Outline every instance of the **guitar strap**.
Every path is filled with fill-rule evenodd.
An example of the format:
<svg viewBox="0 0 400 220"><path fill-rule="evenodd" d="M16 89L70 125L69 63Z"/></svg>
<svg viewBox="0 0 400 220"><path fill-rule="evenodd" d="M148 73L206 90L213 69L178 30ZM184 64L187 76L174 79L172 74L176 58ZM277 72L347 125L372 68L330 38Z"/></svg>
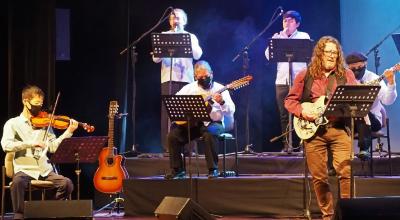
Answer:
<svg viewBox="0 0 400 220"><path fill-rule="evenodd" d="M303 92L301 100L301 103L306 102L311 102L311 96L310 98L311 92L311 90L313 82L313 77L309 74L309 70L307 67L307 71L304 80L304 85Z"/></svg>
<svg viewBox="0 0 400 220"><path fill-rule="evenodd" d="M328 76L328 86L327 86L325 94L327 98L331 98L330 97L332 93L332 89L334 81L334 75L336 74L332 73Z"/></svg>

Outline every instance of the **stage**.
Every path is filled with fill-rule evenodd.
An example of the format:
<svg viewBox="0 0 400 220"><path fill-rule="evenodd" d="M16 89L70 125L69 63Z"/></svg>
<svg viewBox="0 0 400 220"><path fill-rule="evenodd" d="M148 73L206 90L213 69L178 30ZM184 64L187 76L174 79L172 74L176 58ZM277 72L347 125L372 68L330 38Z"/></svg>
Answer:
<svg viewBox="0 0 400 220"><path fill-rule="evenodd" d="M153 216L156 208L165 196L173 196L190 198L212 214L226 216L253 216L279 218L284 217L302 217L305 213L304 209L308 206L312 215L318 215L319 213L312 187L311 182L305 182L304 173L304 160L300 153L289 156L277 153L263 153L251 155L239 155L239 162L238 166L239 176L213 179L207 179L205 175L206 169L204 157L200 156L197 161L193 157L191 167L192 179L188 178L181 180L164 180L163 176L168 169L169 158L158 154L148 154L133 158L127 158L125 165L131 177L124 181L124 194L125 202L124 207L126 216ZM400 196L400 157L393 156L391 160L392 166L392 175L388 175L390 164L388 158L375 157L373 161L373 168L374 176L371 176L369 164L356 159L353 160L355 177L356 197L373 197ZM228 155L226 162L227 170L235 170L234 160L234 155ZM337 195L337 177L331 177L330 181L335 198ZM101 195L96 195L96 203L101 201ZM222 157L219 166L222 170Z"/></svg>

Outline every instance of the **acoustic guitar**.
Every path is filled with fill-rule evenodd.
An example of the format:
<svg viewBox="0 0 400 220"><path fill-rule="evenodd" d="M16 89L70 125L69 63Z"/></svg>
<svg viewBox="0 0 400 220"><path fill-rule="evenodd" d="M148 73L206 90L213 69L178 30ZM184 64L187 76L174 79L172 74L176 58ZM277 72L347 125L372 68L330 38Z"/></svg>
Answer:
<svg viewBox="0 0 400 220"><path fill-rule="evenodd" d="M244 77L243 77L228 84L212 94L207 96L203 96L205 102L207 107L209 107L209 111L211 111L211 104L208 103L212 100L213 95L218 93L220 94L226 90L236 90L245 86L249 85L250 81L254 78L252 77L254 76L248 75ZM176 124L180 125L184 125L188 122L184 121L175 121Z"/></svg>
<svg viewBox="0 0 400 220"><path fill-rule="evenodd" d="M118 105L117 101L110 101L109 110L108 121L109 125L108 134L108 146L102 149L99 155L99 166L94 176L94 185L97 190L103 193L111 194L120 193L122 189L123 180L127 178L128 176L124 166L123 165L124 161L124 157L121 155L116 155L116 149L114 146L114 119L118 111Z"/></svg>

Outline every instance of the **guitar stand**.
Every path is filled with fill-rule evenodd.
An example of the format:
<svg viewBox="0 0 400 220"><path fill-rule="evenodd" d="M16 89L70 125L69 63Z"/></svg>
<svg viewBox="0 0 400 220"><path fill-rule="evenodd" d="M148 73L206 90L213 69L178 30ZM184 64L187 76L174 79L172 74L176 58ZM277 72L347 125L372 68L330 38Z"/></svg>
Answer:
<svg viewBox="0 0 400 220"><path fill-rule="evenodd" d="M105 205L99 209L93 212L98 213L112 206L112 207L108 213L108 215L109 215L113 216L114 210L116 210L117 216L121 214L120 213L121 207L124 202L124 198L120 197L121 193L117 193L116 195L117 195L111 202ZM112 197L111 193L110 196L111 197Z"/></svg>
<svg viewBox="0 0 400 220"><path fill-rule="evenodd" d="M252 148L253 145L252 144L248 144L246 145L244 150L240 152L238 152L238 154L243 155L257 155L259 154L255 152Z"/></svg>

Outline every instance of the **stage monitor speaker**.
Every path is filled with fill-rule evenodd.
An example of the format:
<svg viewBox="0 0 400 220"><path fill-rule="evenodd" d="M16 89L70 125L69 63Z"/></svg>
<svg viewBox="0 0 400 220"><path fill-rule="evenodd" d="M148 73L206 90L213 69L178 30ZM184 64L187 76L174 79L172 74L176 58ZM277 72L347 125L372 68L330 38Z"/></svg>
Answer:
<svg viewBox="0 0 400 220"><path fill-rule="evenodd" d="M177 220L175 219L184 220L214 220L215 218L211 215L204 209L200 205L193 201L189 198L177 197L172 197L166 196L155 210L155 215L158 219L163 220Z"/></svg>
<svg viewBox="0 0 400 220"><path fill-rule="evenodd" d="M73 220L78 219L93 219L92 204L92 200L37 200L35 201L25 201L24 219L69 219Z"/></svg>
<svg viewBox="0 0 400 220"><path fill-rule="evenodd" d="M335 211L334 220L349 220L360 219L364 220L371 219L383 219L387 220L392 219L400 219L400 197L359 197L361 198L343 199L338 200Z"/></svg>

